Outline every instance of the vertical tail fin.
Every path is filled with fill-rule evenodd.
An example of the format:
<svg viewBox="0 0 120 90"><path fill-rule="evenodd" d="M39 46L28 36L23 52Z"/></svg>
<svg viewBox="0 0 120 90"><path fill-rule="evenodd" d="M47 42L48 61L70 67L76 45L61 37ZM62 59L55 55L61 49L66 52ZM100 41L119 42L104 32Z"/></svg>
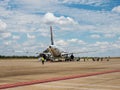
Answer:
<svg viewBox="0 0 120 90"><path fill-rule="evenodd" d="M50 30L51 36L51 45L54 45L53 36L52 30L52 26L50 26Z"/></svg>

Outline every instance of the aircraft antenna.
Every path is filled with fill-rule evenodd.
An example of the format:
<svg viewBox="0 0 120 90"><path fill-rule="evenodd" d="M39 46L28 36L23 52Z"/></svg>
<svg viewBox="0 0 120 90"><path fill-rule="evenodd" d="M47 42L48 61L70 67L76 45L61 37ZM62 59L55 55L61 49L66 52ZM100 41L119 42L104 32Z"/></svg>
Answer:
<svg viewBox="0 0 120 90"><path fill-rule="evenodd" d="M51 45L54 45L53 36L52 30L52 26L50 26L50 30L51 36Z"/></svg>

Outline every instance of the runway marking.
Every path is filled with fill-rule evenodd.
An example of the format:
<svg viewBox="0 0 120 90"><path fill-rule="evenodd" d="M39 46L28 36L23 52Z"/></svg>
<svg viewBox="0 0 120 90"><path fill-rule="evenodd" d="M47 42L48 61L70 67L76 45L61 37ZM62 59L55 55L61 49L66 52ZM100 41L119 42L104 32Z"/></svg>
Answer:
<svg viewBox="0 0 120 90"><path fill-rule="evenodd" d="M109 71L97 72L93 73L83 74L77 75L67 76L55 78L46 79L42 80L36 80L25 82L19 82L11 84L4 84L0 85L0 89L13 88L14 87L23 86L35 84L44 83L56 81L64 80L78 78L86 77L93 76L103 74L112 73L116 72L120 72L120 70L111 70Z"/></svg>

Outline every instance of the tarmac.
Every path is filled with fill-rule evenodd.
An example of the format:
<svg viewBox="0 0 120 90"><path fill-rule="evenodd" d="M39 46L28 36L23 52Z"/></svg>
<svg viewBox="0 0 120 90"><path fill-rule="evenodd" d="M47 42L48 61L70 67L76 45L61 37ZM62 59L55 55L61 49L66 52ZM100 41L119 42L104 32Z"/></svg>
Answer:
<svg viewBox="0 0 120 90"><path fill-rule="evenodd" d="M95 62L91 60L84 62L83 60L76 62L78 61L72 62L46 62L45 65L42 65L39 61L32 59L26 60L28 59L23 60L19 59L15 60L0 60L0 72L1 70L0 77L0 88L3 90L3 89L8 90L120 90L120 59L118 58L116 59L110 59L110 61L105 60L103 61L95 61ZM9 85L16 85L13 87L8 87L6 86L11 86ZM6 87L7 88L2 88L2 87ZM36 83L31 83L34 82ZM47 83L46 81L47 79Z"/></svg>

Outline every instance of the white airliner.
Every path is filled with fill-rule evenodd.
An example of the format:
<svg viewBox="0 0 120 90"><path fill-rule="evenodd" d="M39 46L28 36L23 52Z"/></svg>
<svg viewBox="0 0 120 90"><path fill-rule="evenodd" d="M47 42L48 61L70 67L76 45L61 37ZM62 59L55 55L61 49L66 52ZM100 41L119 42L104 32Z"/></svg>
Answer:
<svg viewBox="0 0 120 90"><path fill-rule="evenodd" d="M50 30L51 40L51 45L45 50L41 53L40 54L41 57L43 54L44 57L53 61L56 61L65 60L68 55L68 53L63 51L58 48L58 46L54 45L53 34L52 30L52 26L50 26Z"/></svg>
<svg viewBox="0 0 120 90"><path fill-rule="evenodd" d="M51 40L51 44L47 49L42 52L44 53L40 53L40 56L43 56L47 59L53 61L62 61L69 60L73 60L74 56L72 55L77 53L70 53L63 51L58 48L58 46L54 45L53 34L52 30L52 26L50 26L50 30ZM82 53L93 52L95 51L87 51L83 52L76 52L78 53Z"/></svg>

